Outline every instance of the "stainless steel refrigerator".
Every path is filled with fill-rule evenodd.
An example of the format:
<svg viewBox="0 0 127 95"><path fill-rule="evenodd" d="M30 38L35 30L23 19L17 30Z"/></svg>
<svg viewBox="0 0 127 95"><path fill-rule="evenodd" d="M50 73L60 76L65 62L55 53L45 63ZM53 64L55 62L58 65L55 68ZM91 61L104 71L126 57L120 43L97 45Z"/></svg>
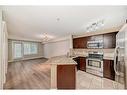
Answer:
<svg viewBox="0 0 127 95"><path fill-rule="evenodd" d="M126 64L127 60L126 62L127 48L127 24L125 24L120 30L117 34L116 37L116 46L114 54L114 63L115 77L116 85L115 83L115 88L118 89L123 89L127 88L126 81Z"/></svg>

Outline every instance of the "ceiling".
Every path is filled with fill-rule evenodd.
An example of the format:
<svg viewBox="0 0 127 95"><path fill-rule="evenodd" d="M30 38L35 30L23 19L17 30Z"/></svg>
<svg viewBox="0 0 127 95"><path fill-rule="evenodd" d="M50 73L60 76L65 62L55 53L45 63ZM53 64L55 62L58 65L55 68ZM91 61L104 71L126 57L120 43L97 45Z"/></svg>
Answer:
<svg viewBox="0 0 127 95"><path fill-rule="evenodd" d="M90 24L97 21L98 20L104 19L104 26L100 28L100 30L114 27L119 26L124 23L127 18L127 6L3 6L3 15L5 22L6 20L9 36L9 38L24 39L30 39L40 41L42 40L42 36L44 32L45 33L48 35L49 35L55 39L57 38L66 37L72 34L82 34L86 32L86 27Z"/></svg>

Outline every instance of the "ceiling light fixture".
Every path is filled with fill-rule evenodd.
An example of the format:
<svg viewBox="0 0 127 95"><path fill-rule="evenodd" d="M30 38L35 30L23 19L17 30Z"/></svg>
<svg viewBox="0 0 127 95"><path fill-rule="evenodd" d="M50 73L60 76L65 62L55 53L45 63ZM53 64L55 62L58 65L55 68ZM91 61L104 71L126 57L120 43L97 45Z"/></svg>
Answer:
<svg viewBox="0 0 127 95"><path fill-rule="evenodd" d="M100 20L98 21L93 23L86 27L86 31L89 32L93 32L104 26L104 20Z"/></svg>
<svg viewBox="0 0 127 95"><path fill-rule="evenodd" d="M42 36L42 41L45 42L49 41L49 40L53 39L53 36L49 35L46 33L45 32Z"/></svg>

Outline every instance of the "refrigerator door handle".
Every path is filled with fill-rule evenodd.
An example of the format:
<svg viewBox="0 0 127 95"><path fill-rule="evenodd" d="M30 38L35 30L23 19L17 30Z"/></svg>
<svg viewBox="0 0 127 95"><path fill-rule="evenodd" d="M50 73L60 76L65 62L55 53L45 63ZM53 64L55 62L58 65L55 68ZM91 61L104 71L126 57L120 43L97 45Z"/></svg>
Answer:
<svg viewBox="0 0 127 95"><path fill-rule="evenodd" d="M116 75L120 75L120 74L117 70L117 57L119 52L117 52L119 48L120 47L116 47L115 49L114 56L114 70L116 74Z"/></svg>

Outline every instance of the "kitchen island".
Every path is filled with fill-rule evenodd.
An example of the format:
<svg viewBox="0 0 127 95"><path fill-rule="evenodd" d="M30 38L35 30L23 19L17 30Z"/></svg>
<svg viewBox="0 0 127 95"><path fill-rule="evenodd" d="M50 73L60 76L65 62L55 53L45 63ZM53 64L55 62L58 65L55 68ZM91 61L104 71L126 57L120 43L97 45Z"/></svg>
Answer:
<svg viewBox="0 0 127 95"><path fill-rule="evenodd" d="M77 71L76 66L77 64L73 59L66 56L61 56L57 57L53 57L49 59L46 63L51 65L51 89L75 89L76 87L76 69Z"/></svg>

